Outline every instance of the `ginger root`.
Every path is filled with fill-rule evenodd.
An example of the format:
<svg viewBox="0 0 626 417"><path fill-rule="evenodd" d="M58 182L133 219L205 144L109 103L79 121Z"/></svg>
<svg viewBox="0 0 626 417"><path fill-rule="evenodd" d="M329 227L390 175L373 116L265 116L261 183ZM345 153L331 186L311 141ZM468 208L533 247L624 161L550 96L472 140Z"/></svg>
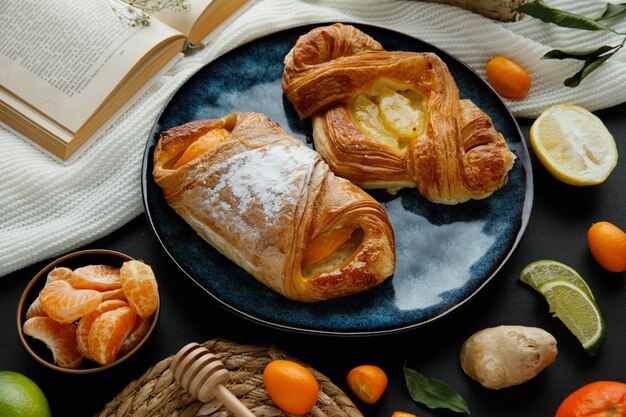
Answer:
<svg viewBox="0 0 626 417"><path fill-rule="evenodd" d="M549 333L540 328L508 325L504 325L479 331L466 340L460 350L460 363L464 372L486 388L493 389L499 389L521 384L533 378L556 360L557 351L555 338Z"/></svg>

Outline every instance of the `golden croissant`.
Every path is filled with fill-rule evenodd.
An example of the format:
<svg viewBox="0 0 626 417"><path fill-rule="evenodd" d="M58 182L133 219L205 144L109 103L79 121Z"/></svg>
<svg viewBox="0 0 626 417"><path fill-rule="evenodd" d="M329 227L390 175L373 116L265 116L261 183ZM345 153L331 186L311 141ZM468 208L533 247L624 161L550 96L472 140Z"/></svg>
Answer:
<svg viewBox="0 0 626 417"><path fill-rule="evenodd" d="M336 177L319 155L260 113L233 113L221 119L196 121L169 130L161 134L154 153L154 180L163 190L166 202L206 241L265 285L291 299L310 302L345 296L374 287L393 274L395 267L394 237L390 223L382 206L362 190L345 179Z"/></svg>
<svg viewBox="0 0 626 417"><path fill-rule="evenodd" d="M502 136L495 128L489 116L467 99L460 100L457 85L444 62L436 54L429 53L385 51L377 41L350 25L335 24L314 29L301 37L285 58L282 84L284 92L301 117L312 117L315 147L337 175L348 179L364 188L384 188L393 193L402 188L415 187L427 199L436 203L453 204L487 197L505 184L515 159Z"/></svg>

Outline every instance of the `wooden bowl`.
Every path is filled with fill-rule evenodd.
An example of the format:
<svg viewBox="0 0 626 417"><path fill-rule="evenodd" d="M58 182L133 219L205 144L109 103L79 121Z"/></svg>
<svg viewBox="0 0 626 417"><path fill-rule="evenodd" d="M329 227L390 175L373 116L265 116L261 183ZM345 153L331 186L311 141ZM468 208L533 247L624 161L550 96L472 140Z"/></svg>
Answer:
<svg viewBox="0 0 626 417"><path fill-rule="evenodd" d="M77 268L89 265L107 265L120 268L124 262L134 259L128 255L115 251L103 249L89 249L70 253L55 260L38 272L25 288L19 301L17 312L17 329L19 338L27 352L37 361L49 368L66 373L81 374L92 373L104 370L117 365L130 357L143 346L153 332L158 320L160 309L160 299L156 310L150 319L151 323L143 339L130 351L125 355L117 358L114 362L104 365L84 358L82 364L77 368L65 368L54 363L52 353L43 342L23 333L23 327L27 310L37 297L45 285L48 273L56 267L66 267L73 270Z"/></svg>

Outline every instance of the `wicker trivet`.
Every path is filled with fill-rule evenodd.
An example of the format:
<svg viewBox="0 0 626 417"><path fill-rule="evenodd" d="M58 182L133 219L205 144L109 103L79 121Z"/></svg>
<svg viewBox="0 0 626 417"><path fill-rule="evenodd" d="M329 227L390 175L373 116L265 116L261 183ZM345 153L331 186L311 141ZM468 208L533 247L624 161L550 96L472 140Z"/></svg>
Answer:
<svg viewBox="0 0 626 417"><path fill-rule="evenodd" d="M274 404L268 396L264 387L262 375L265 366L273 359L289 359L300 363L306 367L315 375L320 387L320 395L317 403L308 415L315 417L364 417L345 393L321 373L273 346L253 345L245 345L221 339L214 339L201 344L218 357L230 372L230 380L225 386L259 417L288 416ZM205 403L196 400L183 389L176 381L170 369L171 356L163 360L147 370L140 378L132 382L109 403L97 417L147 417L151 416L170 417L194 417L198 416L225 417L233 415L215 398Z"/></svg>

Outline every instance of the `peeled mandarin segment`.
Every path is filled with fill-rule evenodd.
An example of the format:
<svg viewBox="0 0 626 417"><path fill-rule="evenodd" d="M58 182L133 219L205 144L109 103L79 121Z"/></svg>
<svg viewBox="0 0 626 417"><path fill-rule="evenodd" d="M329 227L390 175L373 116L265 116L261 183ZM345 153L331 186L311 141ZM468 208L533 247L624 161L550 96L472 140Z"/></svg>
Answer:
<svg viewBox="0 0 626 417"><path fill-rule="evenodd" d="M144 318L148 318L156 311L159 299L157 282L153 272L150 266L140 261L134 260L125 262L120 269L120 276L123 289L130 305L134 308L138 315Z"/></svg>
<svg viewBox="0 0 626 417"><path fill-rule="evenodd" d="M118 300L127 301L126 295L125 294L123 288L120 288L116 289L107 291L103 291L101 292L102 296L102 301L105 301L114 299Z"/></svg>
<svg viewBox="0 0 626 417"><path fill-rule="evenodd" d="M56 267L48 274L47 278L46 283L49 283L53 281L61 279L67 281L71 281L73 277L73 272L71 269L64 267Z"/></svg>
<svg viewBox="0 0 626 417"><path fill-rule="evenodd" d="M176 162L172 169L176 169L184 165L207 151L216 145L226 140L230 133L224 129L214 129L205 134L194 142L185 150L180 158Z"/></svg>
<svg viewBox="0 0 626 417"><path fill-rule="evenodd" d="M333 253L350 238L356 227L352 225L345 225L326 232L316 237L309 242L303 254L302 265L304 267L308 267L329 256Z"/></svg>
<svg viewBox="0 0 626 417"><path fill-rule="evenodd" d="M100 292L94 290L82 289L76 289L69 282L62 280L56 280L46 285L40 293L39 297L41 306L49 317L61 323L70 323L91 312L99 305L102 300L102 296Z"/></svg>
<svg viewBox="0 0 626 417"><path fill-rule="evenodd" d="M379 106L366 96L361 94L349 102L348 108L353 119L360 130L366 135L371 138L379 141L395 148L398 146L397 138L388 131L382 121Z"/></svg>
<svg viewBox="0 0 626 417"><path fill-rule="evenodd" d="M29 307L27 311L25 316L26 320L30 319L32 317L43 317L47 316L47 315L43 309L40 302L39 297L35 299L35 300Z"/></svg>
<svg viewBox="0 0 626 417"><path fill-rule="evenodd" d="M406 95L388 88L382 88L379 97L379 106L381 114L381 118L386 128L395 135L405 138L416 138L423 130L425 115L420 109L421 105L421 100L417 94Z"/></svg>
<svg viewBox="0 0 626 417"><path fill-rule="evenodd" d="M122 307L128 306L127 302L119 300L110 300L101 302L94 311L83 317L79 320L76 331L77 337L77 345L78 349L84 356L89 357L88 338L93 322L102 314L107 311L110 311Z"/></svg>
<svg viewBox="0 0 626 417"><path fill-rule="evenodd" d="M53 269L48 275L46 281L46 285L52 281L61 280L70 281L73 277L73 272L71 269L64 267L59 267ZM38 296L33 303L29 307L26 313L25 319L37 316L48 316L43 309L39 300Z"/></svg>
<svg viewBox="0 0 626 417"><path fill-rule="evenodd" d="M150 326L150 319L145 319L137 315L135 324L133 328L126 338L124 339L122 344L118 353L118 357L122 357L124 356L134 349L145 336L147 333Z"/></svg>
<svg viewBox="0 0 626 417"><path fill-rule="evenodd" d="M48 317L34 317L25 321L23 328L24 333L39 340L43 341L52 352L55 363L62 367L71 368L76 368L82 363L83 355L78 351L76 340L76 329L74 325L70 324L61 324Z"/></svg>
<svg viewBox="0 0 626 417"><path fill-rule="evenodd" d="M119 276L119 268L106 265L89 265L74 270L74 277L70 282L74 288L83 289L91 289L101 291L106 291L121 288L121 284Z"/></svg>
<svg viewBox="0 0 626 417"><path fill-rule="evenodd" d="M91 326L88 337L88 347L89 357L100 364L105 365L113 362L116 358L124 340L134 327L136 316L136 312L129 306L127 307L122 307L109 311L104 312L95 319Z"/></svg>

